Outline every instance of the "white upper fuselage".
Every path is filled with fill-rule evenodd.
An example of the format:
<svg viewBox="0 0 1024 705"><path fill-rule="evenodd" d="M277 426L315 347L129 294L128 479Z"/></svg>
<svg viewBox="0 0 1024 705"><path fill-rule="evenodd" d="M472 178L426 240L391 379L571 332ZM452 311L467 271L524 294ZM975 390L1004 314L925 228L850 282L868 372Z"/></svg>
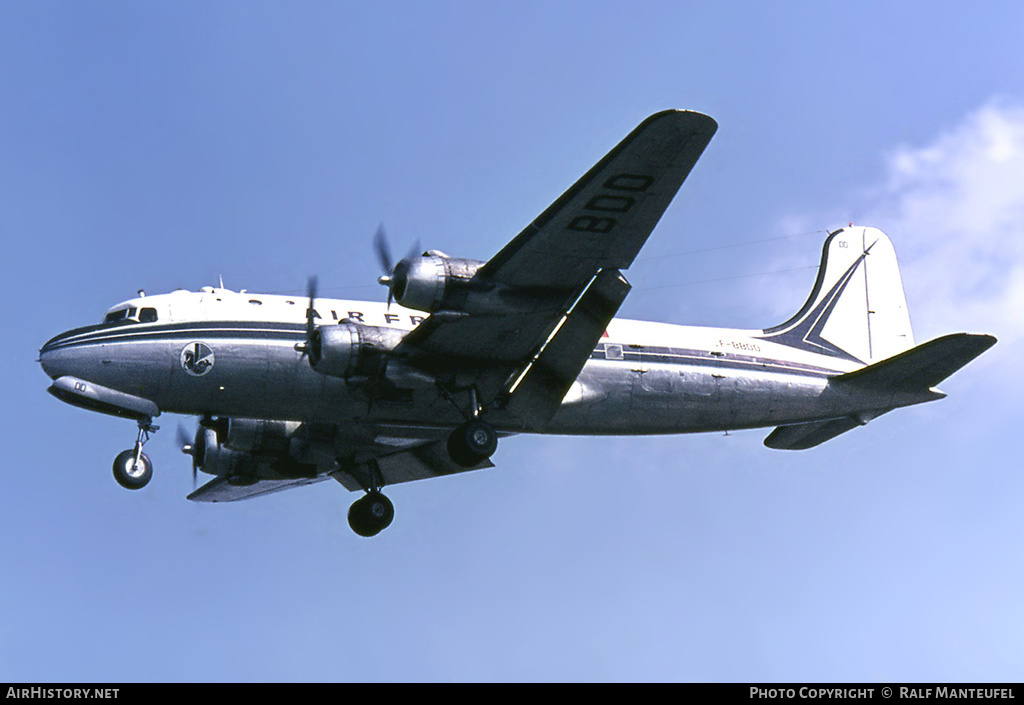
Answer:
<svg viewBox="0 0 1024 705"><path fill-rule="evenodd" d="M308 301L305 297L247 293L209 287L197 292L184 291L134 298L109 309L105 324L72 331L50 341L41 360L53 378L63 373L153 400L161 410L189 414L331 422L338 423L366 411L367 401L341 381L312 371L297 346L304 338ZM848 412L837 400L821 406L828 377L857 368L860 364L766 340L763 331L684 326L614 318L564 400L548 431L557 434L629 434L674 433L776 425ZM331 325L346 320L410 332L427 314L387 303L318 298L314 302L314 325ZM414 389L402 403L373 403L369 415L380 424L448 424L457 421L457 412L431 387ZM188 370L187 359L208 353L211 366L209 374ZM499 409L489 413L497 428L512 432L524 430L503 420Z"/></svg>
<svg viewBox="0 0 1024 705"><path fill-rule="evenodd" d="M609 323L602 344L621 345L626 352L641 347L667 347L683 349L705 350L714 357L730 355L761 358L783 365L790 363L796 370L808 367L840 373L862 366L854 361L844 361L764 340L762 329L738 329L692 326L616 318ZM154 322L179 324L222 321L276 322L305 325L309 303L305 297L232 291L224 288L205 287L197 293L182 289L166 294L139 297L122 302L108 309L105 320L115 316L139 320L140 312L148 308L156 312ZM318 297L313 304L315 325L325 325L348 320L372 326L390 327L409 332L429 315L391 303Z"/></svg>

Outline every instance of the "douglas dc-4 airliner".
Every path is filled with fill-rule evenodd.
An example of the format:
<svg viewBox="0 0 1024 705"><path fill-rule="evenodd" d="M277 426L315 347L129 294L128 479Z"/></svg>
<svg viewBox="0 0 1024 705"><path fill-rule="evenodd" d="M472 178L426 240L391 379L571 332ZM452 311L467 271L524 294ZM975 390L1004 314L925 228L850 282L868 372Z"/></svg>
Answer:
<svg viewBox="0 0 1024 705"><path fill-rule="evenodd" d="M518 434L669 434L774 427L764 444L775 449L808 449L897 408L943 398L936 385L996 343L990 335L955 333L916 346L894 249L886 235L871 227L847 227L828 234L814 288L802 309L782 324L756 330L691 327L613 318L631 287L623 276L716 131L715 120L695 112L671 110L655 114L641 124L507 245L486 262L457 258L432 250L393 263L381 232L375 242L388 292L386 303L319 298L314 278L305 297L230 292L222 286L132 298L109 309L101 323L64 332L44 344L39 357L54 396L69 404L137 421L138 439L113 462L114 478L126 488L139 490L152 476L152 463L142 449L162 412L200 416L196 437L181 439L194 470L215 476L188 496L196 502L235 501L330 479L363 495L349 508L349 524L358 535L375 536L392 522L395 508L381 490L387 485L489 467L500 438Z"/></svg>

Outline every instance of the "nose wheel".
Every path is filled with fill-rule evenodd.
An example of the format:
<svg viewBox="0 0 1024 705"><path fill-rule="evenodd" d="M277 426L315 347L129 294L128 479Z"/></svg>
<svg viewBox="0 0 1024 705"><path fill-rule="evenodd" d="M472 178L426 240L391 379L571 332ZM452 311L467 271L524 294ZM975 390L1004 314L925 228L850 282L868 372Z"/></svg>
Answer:
<svg viewBox="0 0 1024 705"><path fill-rule="evenodd" d="M132 490L141 489L151 480L153 468L152 463L145 453L138 453L133 449L129 449L118 454L113 463L113 472L115 480L124 488Z"/></svg>
<svg viewBox="0 0 1024 705"><path fill-rule="evenodd" d="M159 427L152 425L152 419L139 420L139 430L135 446L118 454L113 463L113 474L115 479L122 487L132 490L137 490L146 486L152 477L153 467L151 460L142 450L143 445L148 441L151 432L155 432Z"/></svg>

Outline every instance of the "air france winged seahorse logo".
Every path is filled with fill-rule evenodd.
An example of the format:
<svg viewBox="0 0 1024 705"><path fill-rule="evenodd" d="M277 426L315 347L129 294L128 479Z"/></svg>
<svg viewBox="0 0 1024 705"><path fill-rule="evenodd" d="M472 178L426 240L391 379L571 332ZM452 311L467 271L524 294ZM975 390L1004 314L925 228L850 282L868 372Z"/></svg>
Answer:
<svg viewBox="0 0 1024 705"><path fill-rule="evenodd" d="M182 350L180 357L181 366L187 373L193 376L202 376L208 373L213 367L215 362L214 351L207 345L201 342L192 342L185 346Z"/></svg>

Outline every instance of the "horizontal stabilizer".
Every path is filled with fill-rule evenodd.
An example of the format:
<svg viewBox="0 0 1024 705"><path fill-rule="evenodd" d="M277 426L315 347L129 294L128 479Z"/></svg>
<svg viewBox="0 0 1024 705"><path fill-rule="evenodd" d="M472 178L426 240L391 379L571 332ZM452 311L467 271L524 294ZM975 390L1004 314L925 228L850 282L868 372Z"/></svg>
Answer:
<svg viewBox="0 0 1024 705"><path fill-rule="evenodd" d="M810 423L798 424L777 427L764 441L765 446L775 449L790 450L805 450L821 444L841 434L864 424L866 420L850 417L842 418Z"/></svg>
<svg viewBox="0 0 1024 705"><path fill-rule="evenodd" d="M832 378L829 383L852 383L889 388L923 390L932 388L984 352L997 342L994 336L981 334L957 333L940 337L884 360L851 372Z"/></svg>
<svg viewBox="0 0 1024 705"><path fill-rule="evenodd" d="M992 335L957 333L941 337L860 369L831 378L829 384L838 388L882 395L888 400L879 404L877 411L864 412L841 418L777 427L763 442L768 448L789 450L804 450L818 445L897 407L943 397L942 393L934 390L935 386L995 344L996 340Z"/></svg>

